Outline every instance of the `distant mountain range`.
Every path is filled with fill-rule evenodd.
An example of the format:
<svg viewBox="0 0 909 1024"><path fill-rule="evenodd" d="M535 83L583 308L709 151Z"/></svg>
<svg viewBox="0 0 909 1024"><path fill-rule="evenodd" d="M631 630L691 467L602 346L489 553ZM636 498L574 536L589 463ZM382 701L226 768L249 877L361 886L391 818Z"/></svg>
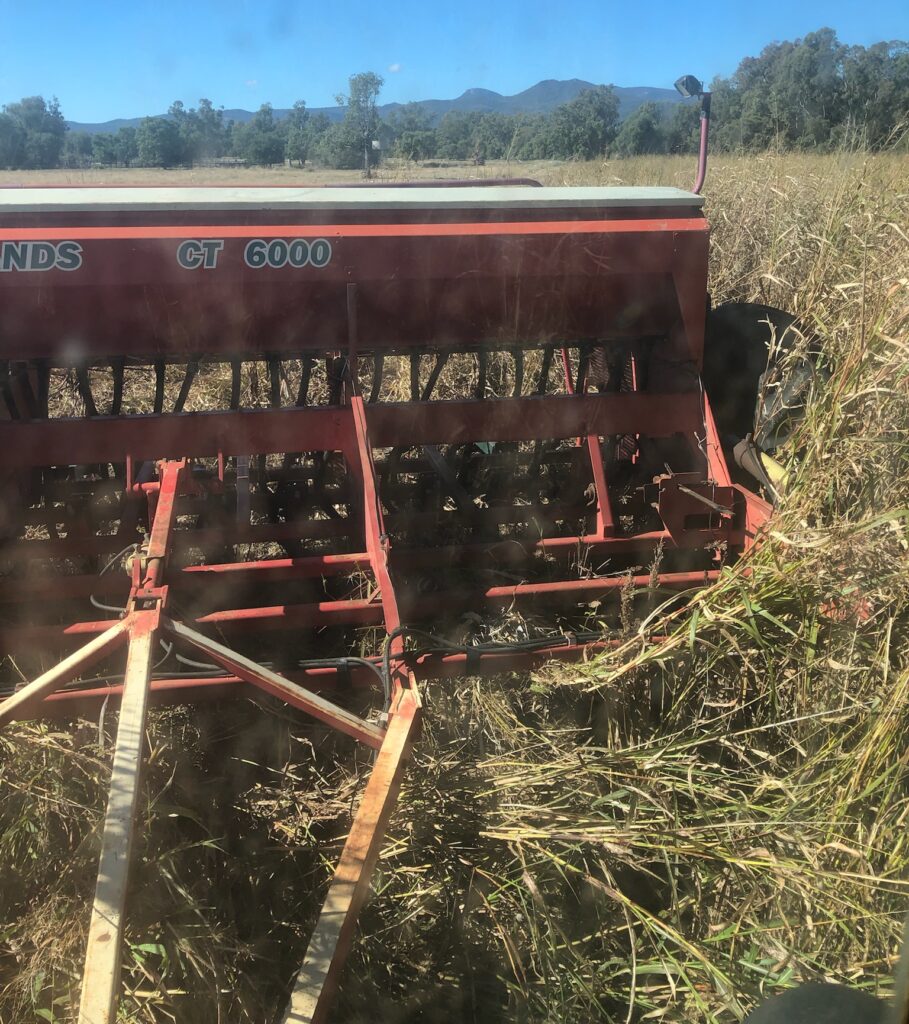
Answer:
<svg viewBox="0 0 909 1024"><path fill-rule="evenodd" d="M510 97L482 88L470 88L457 98L448 100L430 99L419 102L436 121L449 111L515 113L547 113L560 105L570 101L583 91L595 87L593 83L577 79L563 80L548 79ZM645 102L674 103L681 101L675 90L643 86L645 87L614 87L619 101L619 114L623 119ZM121 127L138 125L143 117L127 119L121 118L98 123L66 122L71 131L88 133L115 132ZM241 109L224 109L225 120L243 123L254 117L254 112ZM334 107L310 108L312 114L326 114L331 121L339 121L343 115L343 108ZM397 103L387 103L378 107L383 118L404 105ZM287 115L288 109L275 109L275 116L281 118Z"/></svg>

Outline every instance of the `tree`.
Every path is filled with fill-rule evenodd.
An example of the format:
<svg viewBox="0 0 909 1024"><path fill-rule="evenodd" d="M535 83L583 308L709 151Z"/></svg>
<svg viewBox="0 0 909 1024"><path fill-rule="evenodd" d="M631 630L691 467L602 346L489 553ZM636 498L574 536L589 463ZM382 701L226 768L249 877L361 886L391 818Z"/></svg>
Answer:
<svg viewBox="0 0 909 1024"><path fill-rule="evenodd" d="M693 153L697 152L699 144L700 122L700 106L692 103L681 103L674 107L668 119L664 119L662 128L665 138L665 152L677 154Z"/></svg>
<svg viewBox="0 0 909 1024"><path fill-rule="evenodd" d="M138 159L137 129L131 126L122 126L114 137L114 146L116 161L120 166L128 167Z"/></svg>
<svg viewBox="0 0 909 1024"><path fill-rule="evenodd" d="M887 145L900 125L909 118L909 43L895 41L879 43L867 48L857 46L848 48L843 59L843 121L839 134L859 130L864 133L868 145L875 149Z"/></svg>
<svg viewBox="0 0 909 1024"><path fill-rule="evenodd" d="M24 150L25 133L20 124L9 113L3 112L0 116L0 166L11 169L21 167Z"/></svg>
<svg viewBox="0 0 909 1024"><path fill-rule="evenodd" d="M628 156L646 154L656 154L664 152L666 148L660 109L655 103L649 102L643 104L623 122L615 138L614 147L616 154L620 156Z"/></svg>
<svg viewBox="0 0 909 1024"><path fill-rule="evenodd" d="M199 155L204 158L210 159L223 155L226 147L226 134L224 121L223 108L216 109L208 98L200 98L197 113L198 135L199 139L198 146Z"/></svg>
<svg viewBox="0 0 909 1024"><path fill-rule="evenodd" d="M297 100L289 112L287 118L287 134L285 146L285 158L291 162L298 162L300 166L304 166L312 140L309 130L309 113L304 100Z"/></svg>
<svg viewBox="0 0 909 1024"><path fill-rule="evenodd" d="M249 164L271 165L283 162L285 150L285 132L280 123L275 119L271 103L264 103L248 123L234 127L234 152Z"/></svg>
<svg viewBox="0 0 909 1024"><path fill-rule="evenodd" d="M363 157L359 139L353 126L347 120L339 123L330 123L315 144L314 151L320 163L335 169L363 169Z"/></svg>
<svg viewBox="0 0 909 1024"><path fill-rule="evenodd" d="M523 160L535 160L544 159L549 155L548 148L548 118L543 114L517 114L513 120L513 133L508 155L514 159Z"/></svg>
<svg viewBox="0 0 909 1024"><path fill-rule="evenodd" d="M377 108L377 99L384 82L382 77L373 72L363 72L349 77L349 96L337 96L338 105L345 108L344 122L347 132L338 135L338 141L355 140L361 154L364 174L367 178L371 176L372 167L379 157L372 146L372 141L378 139L379 127L379 118Z"/></svg>
<svg viewBox="0 0 909 1024"><path fill-rule="evenodd" d="M715 79L712 85L715 126L714 141L720 149L761 150L773 145L785 148L828 148L842 143L845 138L857 135L872 149L887 145L896 127L909 116L909 44L897 41L880 43L868 48L842 46L832 29L823 28L797 40L770 44L756 57L744 58L730 79Z"/></svg>
<svg viewBox="0 0 909 1024"><path fill-rule="evenodd" d="M90 137L92 146L91 157L94 163L106 166L112 166L117 163L116 136L111 133L96 133Z"/></svg>
<svg viewBox="0 0 909 1024"><path fill-rule="evenodd" d="M140 163L146 166L172 167L178 164L183 160L183 144L177 122L166 117L148 117L143 119L136 131L136 143L137 153Z"/></svg>
<svg viewBox="0 0 909 1024"><path fill-rule="evenodd" d="M437 155L444 159L467 159L470 154L472 135L475 123L475 115L468 113L456 111L450 111L443 115L437 129Z"/></svg>
<svg viewBox="0 0 909 1024"><path fill-rule="evenodd" d="M477 160L484 161L488 159L503 159L509 151L514 133L513 118L503 114L494 112L485 112L477 115L471 134L472 151L469 155Z"/></svg>
<svg viewBox="0 0 909 1024"><path fill-rule="evenodd" d="M551 156L579 159L592 159L602 155L615 137L618 123L618 101L612 86L598 86L581 93L573 100L555 109L550 117L548 150Z"/></svg>
<svg viewBox="0 0 909 1024"><path fill-rule="evenodd" d="M26 97L16 103L9 104L3 108L4 114L11 119L12 125L7 127L4 133L5 137L0 143L0 150L7 150L4 154L9 160L8 166L27 169L56 167L59 163L67 128L56 97L47 103L42 96Z"/></svg>
<svg viewBox="0 0 909 1024"><path fill-rule="evenodd" d="M81 168L90 166L93 158L93 141L95 137L86 132L68 132L64 138L64 144L61 159L62 164L69 168Z"/></svg>
<svg viewBox="0 0 909 1024"><path fill-rule="evenodd" d="M177 127L181 143L181 162L191 163L202 160L210 160L225 153L227 145L227 134L223 119L223 110L215 108L210 99L201 98L198 109L188 108L179 100L174 101L169 108L167 116Z"/></svg>
<svg viewBox="0 0 909 1024"><path fill-rule="evenodd" d="M436 152L437 138L430 117L423 106L417 103L408 103L392 113L388 120L393 139L393 149L396 155L411 160L424 160L433 157Z"/></svg>

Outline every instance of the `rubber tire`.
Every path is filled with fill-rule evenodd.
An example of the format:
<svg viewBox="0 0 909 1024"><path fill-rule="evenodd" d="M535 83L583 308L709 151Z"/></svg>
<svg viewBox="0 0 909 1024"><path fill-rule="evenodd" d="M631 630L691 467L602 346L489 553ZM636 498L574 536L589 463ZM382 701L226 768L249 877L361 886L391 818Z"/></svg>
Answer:
<svg viewBox="0 0 909 1024"><path fill-rule="evenodd" d="M768 1000L751 1013L745 1020L745 1024L886 1024L888 1004L865 993L838 984L810 983L790 990Z"/></svg>
<svg viewBox="0 0 909 1024"><path fill-rule="evenodd" d="M760 379L767 369L769 346L774 335L781 351L788 349L797 338L796 332L790 329L797 323L793 314L766 305L751 303L727 303L708 311L705 338L702 378L721 439L737 441L754 431L754 420Z"/></svg>

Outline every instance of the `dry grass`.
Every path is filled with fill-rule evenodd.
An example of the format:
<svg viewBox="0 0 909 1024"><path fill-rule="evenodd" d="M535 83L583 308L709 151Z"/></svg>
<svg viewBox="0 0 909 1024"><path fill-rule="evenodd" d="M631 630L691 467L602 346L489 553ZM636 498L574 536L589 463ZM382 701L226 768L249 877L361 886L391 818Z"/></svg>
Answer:
<svg viewBox="0 0 909 1024"><path fill-rule="evenodd" d="M308 186L332 183L359 183L364 180L361 170L335 170L307 165L303 168L286 166L274 167L206 167L165 169L155 168L106 168L17 171L0 170L0 186L49 185L153 185L157 186L204 185L292 185ZM540 161L517 165L501 161L478 167L471 162L446 162L440 166L426 167L403 161L387 160L376 171L375 180L379 182L421 179L488 178L503 176L537 177L549 174L562 165L556 162Z"/></svg>
<svg viewBox="0 0 909 1024"><path fill-rule="evenodd" d="M848 154L715 160L708 181L708 210L713 226L713 299L759 299L798 311L815 332L832 375L786 455L794 476L766 546L669 619L647 624L671 637L660 648L647 645L644 623L621 650L579 669L551 668L534 677L448 683L429 689L426 727L383 851L373 899L364 914L336 1019L347 1021L736 1021L763 993L804 978L833 978L876 990L892 964L901 919L909 909L909 779L904 738L909 728L909 484L909 163L904 159ZM288 716L224 708L157 715L151 733L153 752L126 960L126 1020L270 1022L303 945L329 864L350 818L358 769L347 750ZM1 737L0 1020L71 1020L108 751L99 752L97 727L69 731L28 725ZM692 169L687 159L541 167L534 171L552 182L688 182Z"/></svg>

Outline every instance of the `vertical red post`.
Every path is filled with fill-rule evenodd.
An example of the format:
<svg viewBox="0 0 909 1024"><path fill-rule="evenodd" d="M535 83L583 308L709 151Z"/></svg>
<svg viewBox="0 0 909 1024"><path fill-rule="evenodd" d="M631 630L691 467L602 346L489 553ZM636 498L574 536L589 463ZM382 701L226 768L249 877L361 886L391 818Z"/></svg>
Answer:
<svg viewBox="0 0 909 1024"><path fill-rule="evenodd" d="M590 463L597 503L597 523L595 533L596 538L603 538L614 535L615 527L603 465L602 450L599 437L591 433L583 440L578 438L578 445L585 443ZM572 378L568 349L563 347L561 351L566 389L570 396L576 392Z"/></svg>
<svg viewBox="0 0 909 1024"><path fill-rule="evenodd" d="M95 896L88 937L78 1024L111 1024L116 1020L126 899L140 781L149 692L154 652L167 590L162 584L176 512L175 503L187 462L163 462L159 467L158 497L148 550L141 569L134 562L134 579L125 626L129 636L129 647Z"/></svg>

